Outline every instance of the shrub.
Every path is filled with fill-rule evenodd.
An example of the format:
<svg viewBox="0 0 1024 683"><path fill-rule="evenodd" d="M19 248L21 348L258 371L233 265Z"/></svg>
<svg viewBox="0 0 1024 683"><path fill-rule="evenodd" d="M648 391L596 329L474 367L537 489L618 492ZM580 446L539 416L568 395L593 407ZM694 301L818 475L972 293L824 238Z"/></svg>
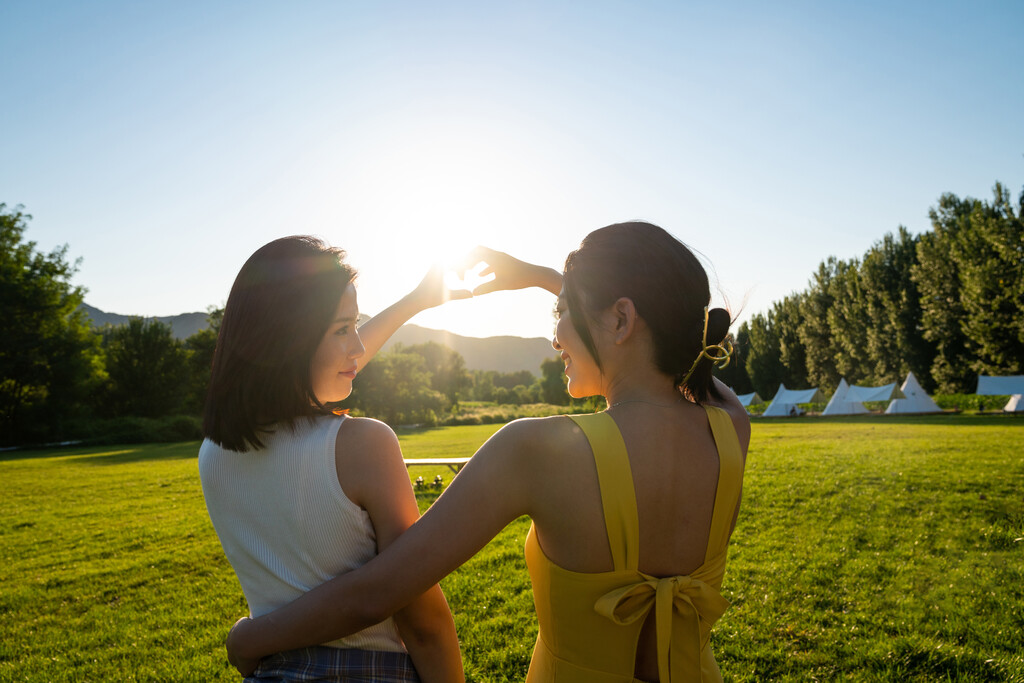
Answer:
<svg viewBox="0 0 1024 683"><path fill-rule="evenodd" d="M938 406L945 410L980 411L1000 411L1010 398L1008 395L1002 396L996 396L956 393L958 394L936 394L933 398Z"/></svg>

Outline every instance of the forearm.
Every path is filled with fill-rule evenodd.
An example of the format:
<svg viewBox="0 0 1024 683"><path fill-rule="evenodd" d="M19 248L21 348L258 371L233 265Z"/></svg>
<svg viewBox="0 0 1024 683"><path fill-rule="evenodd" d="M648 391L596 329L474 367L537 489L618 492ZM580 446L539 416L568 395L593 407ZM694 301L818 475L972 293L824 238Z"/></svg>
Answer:
<svg viewBox="0 0 1024 683"><path fill-rule="evenodd" d="M439 586L435 586L407 607L395 614L395 621L419 675L423 683L462 683L464 679L461 655L453 618Z"/></svg>
<svg viewBox="0 0 1024 683"><path fill-rule="evenodd" d="M411 318L428 307L412 292L390 306L359 327L358 331L365 350L364 355L356 361L360 371L383 346L394 333Z"/></svg>
<svg viewBox="0 0 1024 683"><path fill-rule="evenodd" d="M548 267L533 265L533 271L531 274L536 286L546 290L557 296L560 294L562 286L562 274L556 270Z"/></svg>
<svg viewBox="0 0 1024 683"><path fill-rule="evenodd" d="M257 660L273 653L317 645L361 630L383 619L372 616L373 611L357 597L370 595L350 585L349 575L343 575L323 584L299 597L294 601L270 613L238 623L228 637L228 650L236 657Z"/></svg>
<svg viewBox="0 0 1024 683"><path fill-rule="evenodd" d="M272 653L326 642L360 630L383 619L408 605L435 586L438 581L473 555L511 521L528 510L516 486L498 486L499 482L519 481L515 471L518 451L513 437L498 438L496 434L484 446L422 518L366 565L323 583L282 608L256 619L243 619L230 632L227 645L230 660L242 671L257 660ZM511 433L507 425L502 432Z"/></svg>
<svg viewBox="0 0 1024 683"><path fill-rule="evenodd" d="M311 646L343 637L382 621L432 589L440 579L474 552L478 548L471 548L462 555L446 557L444 553L433 552L431 539L439 537L439 533L416 533L418 524L404 533L380 555L358 569L340 575L312 589L285 606L255 619L245 620L234 628L229 636L228 649L234 656L249 659L258 659L277 652ZM453 523L440 520L440 527L454 527Z"/></svg>

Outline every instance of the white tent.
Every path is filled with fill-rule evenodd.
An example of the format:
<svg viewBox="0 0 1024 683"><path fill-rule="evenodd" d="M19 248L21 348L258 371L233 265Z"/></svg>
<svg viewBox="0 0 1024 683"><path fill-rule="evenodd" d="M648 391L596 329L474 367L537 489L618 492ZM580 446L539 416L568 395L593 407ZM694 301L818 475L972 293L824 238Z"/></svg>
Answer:
<svg viewBox="0 0 1024 683"><path fill-rule="evenodd" d="M906 398L894 398L885 410L885 414L916 413L933 413L942 411L931 397L925 392L916 379L912 372L908 372L907 378L901 386L901 390Z"/></svg>
<svg viewBox="0 0 1024 683"><path fill-rule="evenodd" d="M738 395L737 397L741 404L746 407L748 414L751 414L749 406L753 404L761 404L765 402L756 391L748 394Z"/></svg>
<svg viewBox="0 0 1024 683"><path fill-rule="evenodd" d="M859 402L882 401L886 401L905 397L896 383L889 384L873 387L869 387L857 385L851 386L846 399Z"/></svg>
<svg viewBox="0 0 1024 683"><path fill-rule="evenodd" d="M861 402L849 398L851 388L843 377L835 392L829 401L822 415L840 415L863 414L868 412Z"/></svg>
<svg viewBox="0 0 1024 683"><path fill-rule="evenodd" d="M868 401L883 401L905 397L895 383L874 387L856 385L850 386L843 377L838 387L822 414L827 415L841 415L862 414L870 412L862 405Z"/></svg>
<svg viewBox="0 0 1024 683"><path fill-rule="evenodd" d="M755 392L736 396L741 404L741 405L748 407L753 404L757 404L764 403L764 400Z"/></svg>
<svg viewBox="0 0 1024 683"><path fill-rule="evenodd" d="M1024 412L1024 375L1008 376L979 376L978 381L977 395L1011 395L1010 399L1002 410L1009 412Z"/></svg>
<svg viewBox="0 0 1024 683"><path fill-rule="evenodd" d="M768 407L762 415L767 416L795 416L803 412L797 405L801 403L821 402L823 398L820 392L817 388L806 390L789 390L781 383L779 389Z"/></svg>

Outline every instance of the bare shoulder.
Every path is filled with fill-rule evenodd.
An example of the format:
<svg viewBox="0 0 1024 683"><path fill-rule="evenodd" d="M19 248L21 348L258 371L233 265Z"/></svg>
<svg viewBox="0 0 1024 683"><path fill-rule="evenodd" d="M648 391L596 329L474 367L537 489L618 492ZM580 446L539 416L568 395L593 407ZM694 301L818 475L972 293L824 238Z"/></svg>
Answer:
<svg viewBox="0 0 1024 683"><path fill-rule="evenodd" d="M383 422L369 418L345 417L339 429L335 445L335 464L339 482L348 498L365 509L379 511L381 501L387 502L393 499L399 482L410 485L396 433Z"/></svg>
<svg viewBox="0 0 1024 683"><path fill-rule="evenodd" d="M533 452L540 451L544 453L558 449L577 434L578 429L573 421L566 415L532 418L520 418L503 426L491 439L511 443Z"/></svg>
<svg viewBox="0 0 1024 683"><path fill-rule="evenodd" d="M507 472L520 470L536 475L564 458L557 457L571 447L572 443L580 441L579 431L566 415L540 418L521 418L507 424L497 431L481 448L473 458L481 464L487 463Z"/></svg>
<svg viewBox="0 0 1024 683"><path fill-rule="evenodd" d="M586 441L571 419L565 416L542 418L524 418L508 423L496 432L477 452L455 480L451 488L456 488L461 483L467 488L492 491L489 504L502 511L501 516L506 522L521 514L537 515L552 500L564 500L562 485L573 478L568 473L575 471L584 453L590 454Z"/></svg>
<svg viewBox="0 0 1024 683"><path fill-rule="evenodd" d="M382 468L395 467L402 459L401 448L396 434L387 424L371 418L359 417L346 417L339 429L335 446L336 462L340 470L352 468L378 474Z"/></svg>
<svg viewBox="0 0 1024 683"><path fill-rule="evenodd" d="M751 432L751 425L749 415L744 407L737 403L734 404L730 403L719 407L726 411L732 421L738 437L742 450L745 455L749 443Z"/></svg>
<svg viewBox="0 0 1024 683"><path fill-rule="evenodd" d="M724 410L729 416L735 428L744 457L749 443L751 431L750 419L745 407L741 404L733 391L726 385L716 378L714 382L716 388L722 396L721 400L710 400L709 404Z"/></svg>
<svg viewBox="0 0 1024 683"><path fill-rule="evenodd" d="M375 419L363 417L345 417L339 429L337 443L338 450L366 451L391 446L397 446L398 442L396 434L387 424Z"/></svg>

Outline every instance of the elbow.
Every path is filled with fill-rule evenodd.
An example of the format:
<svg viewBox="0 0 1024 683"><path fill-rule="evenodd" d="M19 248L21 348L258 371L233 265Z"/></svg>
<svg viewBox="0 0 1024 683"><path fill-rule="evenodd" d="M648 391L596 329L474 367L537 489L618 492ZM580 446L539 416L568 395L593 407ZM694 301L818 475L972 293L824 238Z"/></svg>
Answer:
<svg viewBox="0 0 1024 683"><path fill-rule="evenodd" d="M444 641L448 634L454 634L454 624L451 613L439 588L435 587L405 608L395 613L395 621L403 639L409 647L418 646L430 646Z"/></svg>

